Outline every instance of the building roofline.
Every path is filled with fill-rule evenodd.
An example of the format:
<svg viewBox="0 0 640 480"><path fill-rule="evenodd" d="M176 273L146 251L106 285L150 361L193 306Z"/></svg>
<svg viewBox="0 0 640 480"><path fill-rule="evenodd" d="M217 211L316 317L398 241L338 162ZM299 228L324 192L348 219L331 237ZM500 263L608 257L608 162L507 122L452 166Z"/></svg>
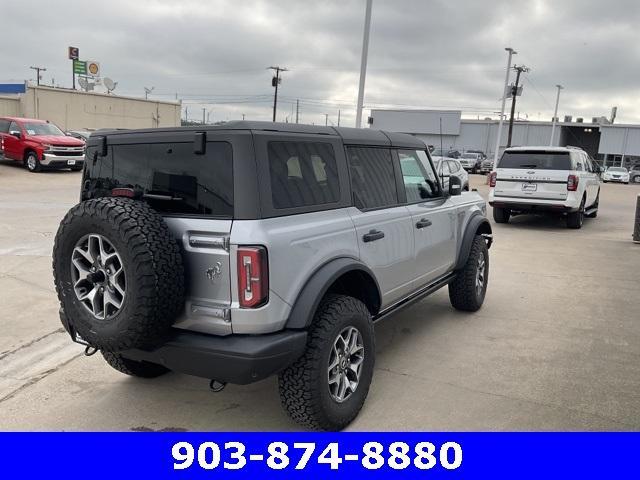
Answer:
<svg viewBox="0 0 640 480"><path fill-rule="evenodd" d="M35 85L28 85L28 89L49 91L84 95L129 100L151 103L155 103L176 106L181 106L183 102L179 101L157 100L155 99L151 100L138 97L117 95L118 94L110 94L99 92L87 92L61 87L50 87L42 85L39 86Z"/></svg>

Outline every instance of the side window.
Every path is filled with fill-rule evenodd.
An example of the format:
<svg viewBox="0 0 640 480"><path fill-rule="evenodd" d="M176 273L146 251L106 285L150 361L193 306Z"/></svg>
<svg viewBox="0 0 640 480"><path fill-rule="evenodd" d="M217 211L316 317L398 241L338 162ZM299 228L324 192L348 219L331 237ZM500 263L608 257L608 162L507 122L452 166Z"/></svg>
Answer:
<svg viewBox="0 0 640 480"><path fill-rule="evenodd" d="M391 152L388 148L348 147L347 152L354 203L358 209L369 209L393 206L398 204L398 198Z"/></svg>
<svg viewBox="0 0 640 480"><path fill-rule="evenodd" d="M339 181L334 150L332 144L321 142L284 142L277 141L268 143L268 155L273 207L279 209L317 205L338 202L340 194Z"/></svg>
<svg viewBox="0 0 640 480"><path fill-rule="evenodd" d="M399 150L398 153L408 203L415 203L427 199L439 197L440 193L439 184L436 178L431 165L424 151L403 150ZM424 155L424 159L419 158L422 153Z"/></svg>
<svg viewBox="0 0 640 480"><path fill-rule="evenodd" d="M10 124L9 128L9 132L21 132L21 128L19 127L17 123L12 121Z"/></svg>
<svg viewBox="0 0 640 480"><path fill-rule="evenodd" d="M448 161L450 172L451 173L456 173L459 169L460 168L458 164L456 162L452 161Z"/></svg>
<svg viewBox="0 0 640 480"><path fill-rule="evenodd" d="M0 119L0 133L8 133L9 129L9 124L11 123L7 120Z"/></svg>

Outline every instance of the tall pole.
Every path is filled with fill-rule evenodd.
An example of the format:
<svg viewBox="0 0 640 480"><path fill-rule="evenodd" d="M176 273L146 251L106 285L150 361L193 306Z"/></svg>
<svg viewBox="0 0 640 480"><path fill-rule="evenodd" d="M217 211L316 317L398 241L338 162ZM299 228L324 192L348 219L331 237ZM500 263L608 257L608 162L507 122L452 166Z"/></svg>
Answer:
<svg viewBox="0 0 640 480"><path fill-rule="evenodd" d="M274 98L273 111L273 116L272 121L274 122L276 121L277 101L278 90L278 86L280 82L280 72L288 71L288 69L277 66L272 66L267 69L275 70L275 76L272 80L272 84L275 88Z"/></svg>
<svg viewBox="0 0 640 480"><path fill-rule="evenodd" d="M296 124L300 123L299 122L299 99L297 99L296 102Z"/></svg>
<svg viewBox="0 0 640 480"><path fill-rule="evenodd" d="M202 110L202 124L204 125L206 122L206 108L203 107Z"/></svg>
<svg viewBox="0 0 640 480"><path fill-rule="evenodd" d="M502 96L500 116L497 134L496 139L496 145L494 153L494 168L497 164L497 163L501 138L501 134L503 126L504 115L506 100L506 91L508 86L509 78L511 67L512 56L518 53L512 48L508 47L504 49L508 52L508 57L506 73L504 86Z"/></svg>
<svg viewBox="0 0 640 480"><path fill-rule="evenodd" d="M340 126L341 114L341 110L339 109L338 111L337 126Z"/></svg>
<svg viewBox="0 0 640 480"><path fill-rule="evenodd" d="M328 126L328 114L325 113L324 116L325 114L325 126Z"/></svg>
<svg viewBox="0 0 640 480"><path fill-rule="evenodd" d="M39 67L31 66L30 69L32 69L36 71L37 76L36 78L37 86L40 86L40 80L41 76L40 74L41 70L43 72L47 70L47 69L43 67Z"/></svg>
<svg viewBox="0 0 640 480"><path fill-rule="evenodd" d="M515 85L512 90L512 102L510 116L508 135L507 147L511 147L513 126L515 109L516 104L517 92L518 89L520 76L523 71L526 72L530 70L526 67L522 65L520 66L513 66L517 73L516 78Z"/></svg>
<svg viewBox="0 0 640 480"><path fill-rule="evenodd" d="M356 128L361 128L362 120L362 114L364 98L364 93L366 73L368 54L372 5L372 0L366 0L366 4L365 19L363 40L361 64L359 86L356 117Z"/></svg>
<svg viewBox="0 0 640 480"><path fill-rule="evenodd" d="M551 136L549 146L553 146L554 134L557 121L558 109L559 104L560 92L564 87L562 85L558 84L557 86L556 84L557 90L557 94L555 106L554 113L552 121L552 125Z"/></svg>

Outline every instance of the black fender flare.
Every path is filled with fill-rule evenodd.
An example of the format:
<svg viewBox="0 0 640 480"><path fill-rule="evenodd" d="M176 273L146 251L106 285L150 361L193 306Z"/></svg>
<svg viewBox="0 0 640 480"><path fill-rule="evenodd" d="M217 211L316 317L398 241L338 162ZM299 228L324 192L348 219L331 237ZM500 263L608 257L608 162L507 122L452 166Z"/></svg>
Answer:
<svg viewBox="0 0 640 480"><path fill-rule="evenodd" d="M285 328L294 329L304 329L309 327L320 302L330 287L338 278L347 273L353 271L359 271L364 273L371 277L375 283L377 291L378 299L381 299L381 293L379 285L373 272L365 265L357 259L346 257L341 257L332 260L326 263L315 271L309 278L298 295L289 315Z"/></svg>
<svg viewBox="0 0 640 480"><path fill-rule="evenodd" d="M470 253L473 241L478 231L483 230L482 234L486 237L488 247L490 247L492 242L492 229L490 224L486 217L477 212L468 221L460 246L458 257L454 270L457 271L464 268Z"/></svg>

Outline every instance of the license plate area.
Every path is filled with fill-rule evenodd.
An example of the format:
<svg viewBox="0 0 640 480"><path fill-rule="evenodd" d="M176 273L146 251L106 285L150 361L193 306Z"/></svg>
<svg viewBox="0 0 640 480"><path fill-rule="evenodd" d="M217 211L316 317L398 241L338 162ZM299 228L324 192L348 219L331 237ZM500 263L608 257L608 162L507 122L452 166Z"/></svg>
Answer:
<svg viewBox="0 0 640 480"><path fill-rule="evenodd" d="M74 165L76 164L76 160L68 160L67 163L67 165Z"/></svg>
<svg viewBox="0 0 640 480"><path fill-rule="evenodd" d="M527 192L533 192L537 191L537 184L535 183L523 183L522 186L522 191Z"/></svg>

